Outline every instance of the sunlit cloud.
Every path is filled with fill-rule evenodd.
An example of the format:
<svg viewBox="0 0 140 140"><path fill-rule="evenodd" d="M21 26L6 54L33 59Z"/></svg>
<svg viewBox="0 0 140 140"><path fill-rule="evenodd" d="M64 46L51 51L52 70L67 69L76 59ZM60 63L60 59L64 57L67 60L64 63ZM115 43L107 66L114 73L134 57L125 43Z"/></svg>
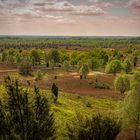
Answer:
<svg viewBox="0 0 140 140"><path fill-rule="evenodd" d="M31 34L62 35L121 35L140 35L140 0L116 0L118 1L111 0L107 1L107 0L66 0L11 0L0 0L0 34Z"/></svg>

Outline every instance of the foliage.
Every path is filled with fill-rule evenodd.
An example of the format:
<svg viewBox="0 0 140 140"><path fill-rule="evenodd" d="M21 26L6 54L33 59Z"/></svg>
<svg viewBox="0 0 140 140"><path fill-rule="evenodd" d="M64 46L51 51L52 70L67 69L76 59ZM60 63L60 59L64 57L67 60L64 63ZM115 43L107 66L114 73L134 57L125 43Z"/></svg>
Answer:
<svg viewBox="0 0 140 140"><path fill-rule="evenodd" d="M83 64L80 69L79 72L83 79L84 77L86 79L88 72L89 74L89 69L87 64Z"/></svg>
<svg viewBox="0 0 140 140"><path fill-rule="evenodd" d="M77 122L77 123L72 126L68 126L68 135L70 140L115 140L115 139L117 135L120 131L120 124L119 124L114 120L108 117L100 116L102 115L98 115L96 116L92 116L92 118L88 118L84 119L80 117Z"/></svg>
<svg viewBox="0 0 140 140"><path fill-rule="evenodd" d="M134 68L136 66L138 61L138 57L136 56L134 56L133 58L133 62Z"/></svg>
<svg viewBox="0 0 140 140"><path fill-rule="evenodd" d="M55 139L54 131L55 133L53 116L54 115L50 114L50 108L48 102L46 98L42 96L38 88L36 86L34 89L34 93L32 96L29 90L30 89L23 89L19 84L18 80L13 80L9 77L6 77L5 80L6 95L7 95L3 102L0 105L0 120L4 123L0 123L0 128L2 128L3 132L4 133L0 133L0 139L11 140L18 140L39 139L44 140L48 139L53 140Z"/></svg>
<svg viewBox="0 0 140 140"><path fill-rule="evenodd" d="M127 73L131 72L132 68L131 62L127 59L124 59L126 60L123 62L123 65L125 73L129 74Z"/></svg>
<svg viewBox="0 0 140 140"><path fill-rule="evenodd" d="M132 129L133 127L134 132L135 140L138 140L137 131L138 131L138 127L140 124L140 85L139 87L140 79L140 71L136 71L133 78L132 83L131 89L127 96L125 97L124 101L121 106L120 111L120 118L121 118L123 123L123 127L128 128L130 125Z"/></svg>
<svg viewBox="0 0 140 140"><path fill-rule="evenodd" d="M41 60L42 52L40 49L33 49L31 52L30 57L31 55L32 64L34 65L41 64Z"/></svg>
<svg viewBox="0 0 140 140"><path fill-rule="evenodd" d="M63 66L64 70L69 71L70 71L70 66L69 62L65 60L63 64Z"/></svg>
<svg viewBox="0 0 140 140"><path fill-rule="evenodd" d="M103 82L97 81L96 80L94 87L100 89L110 89L110 88L109 84Z"/></svg>
<svg viewBox="0 0 140 140"><path fill-rule="evenodd" d="M95 57L92 58L87 61L89 62L87 62L90 69L93 70L97 69L100 65L100 63L99 59L95 58Z"/></svg>
<svg viewBox="0 0 140 140"><path fill-rule="evenodd" d="M53 70L55 66L55 64L53 60L52 59L49 63L50 68Z"/></svg>
<svg viewBox="0 0 140 140"><path fill-rule="evenodd" d="M44 76L44 74L45 73L41 72L41 70L38 70L36 73L36 80L42 80Z"/></svg>
<svg viewBox="0 0 140 140"><path fill-rule="evenodd" d="M51 89L52 94L55 96L54 101L55 103L57 101L58 97L58 88L56 84L54 83L53 82Z"/></svg>
<svg viewBox="0 0 140 140"><path fill-rule="evenodd" d="M49 57L51 61L54 61L52 62L56 63L60 62L60 54L58 50L56 49L52 49L54 50L50 50L48 54Z"/></svg>
<svg viewBox="0 0 140 140"><path fill-rule="evenodd" d="M122 64L120 60L113 60L107 64L105 72L106 71L108 73L112 73L116 74L116 73L121 71L123 67L122 68Z"/></svg>
<svg viewBox="0 0 140 140"><path fill-rule="evenodd" d="M24 76L28 75L31 75L32 71L32 67L31 63L27 61L28 62L22 62L19 67L19 73L22 75L26 75Z"/></svg>
<svg viewBox="0 0 140 140"><path fill-rule="evenodd" d="M130 77L128 75L125 74L117 76L114 82L114 86L116 90L120 91L121 94L122 92L122 94L130 90Z"/></svg>
<svg viewBox="0 0 140 140"><path fill-rule="evenodd" d="M61 51L60 54L60 59L61 63L62 63L69 60L69 54L65 51Z"/></svg>

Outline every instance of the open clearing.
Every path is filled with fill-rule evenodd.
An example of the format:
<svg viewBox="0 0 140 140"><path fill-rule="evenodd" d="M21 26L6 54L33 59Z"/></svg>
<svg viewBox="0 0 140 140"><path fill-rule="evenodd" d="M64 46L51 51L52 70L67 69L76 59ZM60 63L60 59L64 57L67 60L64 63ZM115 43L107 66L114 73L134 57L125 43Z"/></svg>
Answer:
<svg viewBox="0 0 140 140"><path fill-rule="evenodd" d="M28 86L27 81L28 80L29 80L31 84L30 86L38 85L40 88L45 89L50 89L51 86L54 81L58 86L60 90L60 91L72 93L77 94L84 96L91 96L95 97L104 98L121 99L122 97L120 94L113 89L113 83L115 76L111 74L106 74L97 72L93 72L88 75L87 79L82 80L79 78L79 74L75 72L76 73L69 72L65 72L62 70L58 70L57 68L54 72L50 69L42 68L42 72L43 70L46 74L45 78L44 79L39 81L35 81L35 78L30 76L26 77L24 77L18 74L18 70L16 67L16 66L6 64L0 64L0 83L4 82L3 81L3 77L9 75L17 76L21 81L23 85ZM94 87L94 85L96 78L100 81L104 82L110 85L111 89L98 89ZM54 78L54 76L57 76L57 79Z"/></svg>

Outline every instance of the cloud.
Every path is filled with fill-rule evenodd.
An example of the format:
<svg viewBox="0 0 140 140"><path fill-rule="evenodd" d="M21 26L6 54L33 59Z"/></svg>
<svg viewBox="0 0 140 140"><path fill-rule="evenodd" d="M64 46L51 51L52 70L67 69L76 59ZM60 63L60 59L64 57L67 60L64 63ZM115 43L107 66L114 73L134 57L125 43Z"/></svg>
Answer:
<svg viewBox="0 0 140 140"><path fill-rule="evenodd" d="M48 12L59 13L63 13L71 15L87 16L88 14L88 16L101 15L105 14L105 12L102 8L92 5L91 6L85 5L74 5L67 1L64 1L60 2L54 3L51 5L46 4L48 3L35 3L34 6L34 10L37 12L43 13L44 11L44 13Z"/></svg>
<svg viewBox="0 0 140 140"><path fill-rule="evenodd" d="M104 15L105 13L105 11L104 11L100 8L93 6L78 6L74 8L76 9L69 14L75 15L84 16L95 16Z"/></svg>
<svg viewBox="0 0 140 140"><path fill-rule="evenodd" d="M140 0L130 0L128 4L128 7L130 7L134 9L139 9L140 11Z"/></svg>

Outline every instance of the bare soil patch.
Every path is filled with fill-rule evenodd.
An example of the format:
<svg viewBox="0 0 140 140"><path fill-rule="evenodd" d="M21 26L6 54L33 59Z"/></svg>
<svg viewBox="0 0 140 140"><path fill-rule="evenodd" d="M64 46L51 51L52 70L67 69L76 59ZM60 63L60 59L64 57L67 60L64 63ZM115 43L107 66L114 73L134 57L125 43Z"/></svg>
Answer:
<svg viewBox="0 0 140 140"><path fill-rule="evenodd" d="M23 85L28 86L27 81L28 80L31 82L30 86L37 85L41 88L44 89L50 89L53 82L57 84L59 88L59 90L66 92L77 94L84 96L91 96L95 97L104 98L121 99L122 97L122 95L121 95L113 89L113 82L115 78L115 76L111 74L106 74L97 72L93 72L88 75L87 79L85 79L81 80L78 73L71 73L65 72L62 70L60 70L56 69L52 71L51 69L42 68L42 72L43 70L46 74L45 78L44 79L39 81L35 81L35 77L24 77L20 76L21 80ZM8 64L0 64L0 82L1 84L3 82L3 78L4 76L17 74L18 71L17 66L12 65ZM107 83L111 86L111 89L98 89L94 87L94 83L96 80ZM54 76L57 76L57 79L54 78Z"/></svg>

